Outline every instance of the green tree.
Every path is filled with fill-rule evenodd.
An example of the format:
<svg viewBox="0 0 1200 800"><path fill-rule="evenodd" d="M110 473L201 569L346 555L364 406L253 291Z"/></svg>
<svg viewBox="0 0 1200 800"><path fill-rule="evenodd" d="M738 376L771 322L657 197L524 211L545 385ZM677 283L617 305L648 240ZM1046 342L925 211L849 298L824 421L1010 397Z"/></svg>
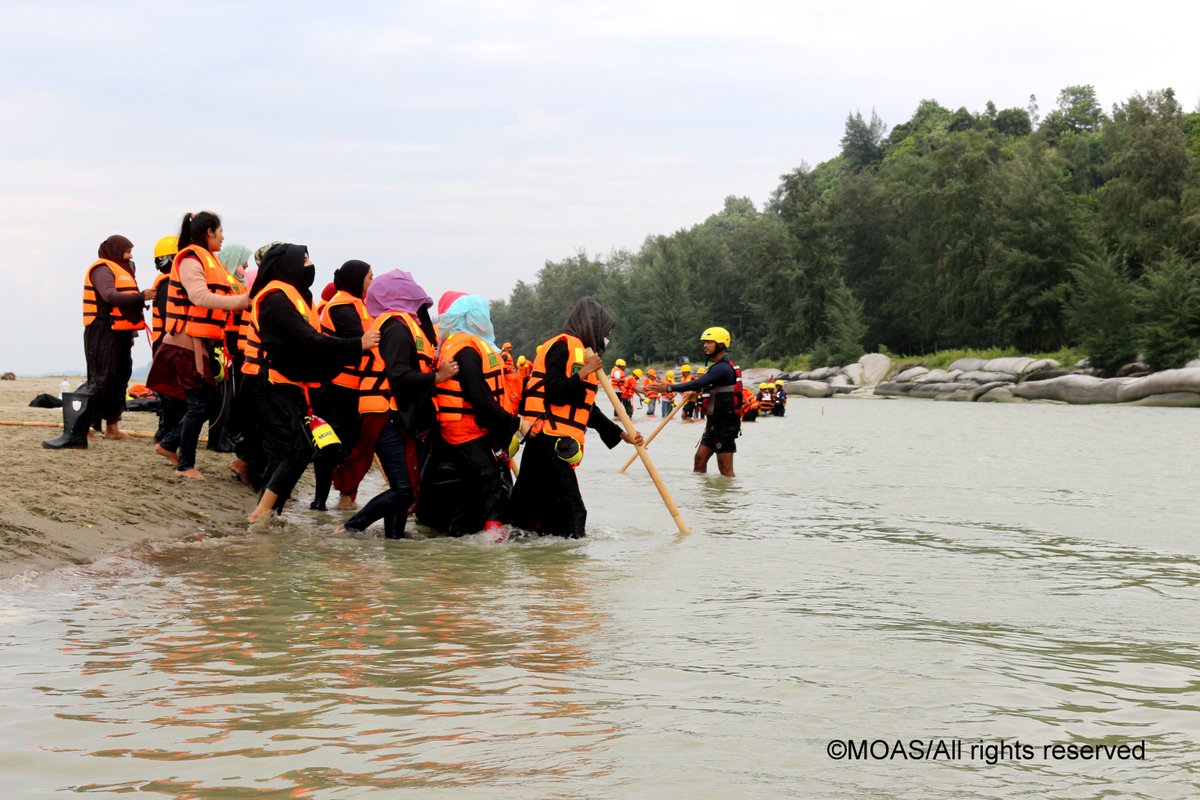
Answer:
<svg viewBox="0 0 1200 800"><path fill-rule="evenodd" d="M1198 336L1200 332L1200 271L1195 264L1188 263L1177 251L1168 250L1162 258L1148 265L1140 280L1137 295L1137 307L1141 321L1139 335L1144 361L1153 371L1181 367L1198 354Z"/></svg>
<svg viewBox="0 0 1200 800"><path fill-rule="evenodd" d="M859 111L848 116L845 125L845 131L841 141L841 153L849 169L856 171L877 166L883 157L882 140L886 125L872 109L870 122L865 121Z"/></svg>
<svg viewBox="0 0 1200 800"><path fill-rule="evenodd" d="M1068 309L1068 324L1076 342L1087 354L1092 367L1107 375L1136 356L1137 327L1133 285L1118 259L1112 254L1091 254L1071 269L1073 281Z"/></svg>

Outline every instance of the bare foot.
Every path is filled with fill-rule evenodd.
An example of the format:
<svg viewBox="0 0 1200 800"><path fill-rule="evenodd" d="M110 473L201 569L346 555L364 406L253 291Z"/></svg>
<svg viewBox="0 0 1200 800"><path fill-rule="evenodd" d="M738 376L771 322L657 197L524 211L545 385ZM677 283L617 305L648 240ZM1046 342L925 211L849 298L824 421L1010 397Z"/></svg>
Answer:
<svg viewBox="0 0 1200 800"><path fill-rule="evenodd" d="M88 440L96 440L99 434L95 429L88 429Z"/></svg>
<svg viewBox="0 0 1200 800"><path fill-rule="evenodd" d="M249 471L248 463L239 458L231 462L229 466L230 471L238 478L243 485L250 486Z"/></svg>
<svg viewBox="0 0 1200 800"><path fill-rule="evenodd" d="M105 439L114 440L127 439L131 437L128 433L122 432L117 424L111 424L106 426L104 437Z"/></svg>
<svg viewBox="0 0 1200 800"><path fill-rule="evenodd" d="M269 516L271 510L261 511L257 508L248 515L248 522L252 525Z"/></svg>
<svg viewBox="0 0 1200 800"><path fill-rule="evenodd" d="M168 450L160 444L155 444L155 452L160 455L168 459L172 465L177 466L178 464L178 455L174 452Z"/></svg>
<svg viewBox="0 0 1200 800"><path fill-rule="evenodd" d="M359 507L354 496L350 495L341 495L336 506L336 510L355 510Z"/></svg>
<svg viewBox="0 0 1200 800"><path fill-rule="evenodd" d="M198 480L205 480L205 476L196 468L192 468L187 470L176 470L177 475Z"/></svg>

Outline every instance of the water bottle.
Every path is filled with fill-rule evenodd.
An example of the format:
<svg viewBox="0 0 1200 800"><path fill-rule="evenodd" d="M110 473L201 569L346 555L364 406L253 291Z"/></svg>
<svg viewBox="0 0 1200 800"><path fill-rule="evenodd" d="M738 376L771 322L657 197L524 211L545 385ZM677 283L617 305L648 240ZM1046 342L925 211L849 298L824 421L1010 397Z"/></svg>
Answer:
<svg viewBox="0 0 1200 800"><path fill-rule="evenodd" d="M64 378L61 382L59 386L59 399L62 399L64 393L70 392L70 384L68 379Z"/></svg>

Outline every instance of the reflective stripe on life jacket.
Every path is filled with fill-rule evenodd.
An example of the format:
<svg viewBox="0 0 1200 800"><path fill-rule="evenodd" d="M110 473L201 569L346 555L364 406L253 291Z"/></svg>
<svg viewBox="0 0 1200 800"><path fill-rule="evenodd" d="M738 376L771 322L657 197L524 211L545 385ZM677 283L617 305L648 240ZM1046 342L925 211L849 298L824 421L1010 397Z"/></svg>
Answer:
<svg viewBox="0 0 1200 800"><path fill-rule="evenodd" d="M166 331L172 334L185 333L193 337L222 341L228 313L225 309L205 308L192 303L180 279L180 266L183 259L190 256L199 260L203 268L205 281L209 292L222 296L232 294L228 273L212 253L197 245L190 245L180 250L176 255L171 268L168 286L168 298L166 316Z"/></svg>
<svg viewBox="0 0 1200 800"><path fill-rule="evenodd" d="M97 266L104 265L113 273L115 288L119 291L129 293L140 293L133 275L123 267L115 262L105 259L99 259L88 267L84 278L82 302L83 314L83 327L88 327L97 319L111 319L111 330L118 331L140 330L146 327L144 321L130 319L120 306L107 306L108 316L102 316L101 301L92 282L92 272Z"/></svg>
<svg viewBox="0 0 1200 800"><path fill-rule="evenodd" d="M386 378L386 365L377 346L365 353L360 364L359 413L380 413L398 409ZM432 373L435 369L436 350L433 342L428 339L415 316L407 312L388 311L375 318L371 328L381 330L385 322L393 318L400 320L407 326L415 344L418 370L423 373Z"/></svg>
<svg viewBox="0 0 1200 800"><path fill-rule="evenodd" d="M332 311L336 306L349 305L353 306L360 319L363 332L370 329L372 321L362 300L344 291L338 290L328 302L324 304L318 313L320 322L320 330L330 336L338 336L331 316ZM333 379L332 384L356 390L360 388L361 379L360 372L362 360L358 364L350 365Z"/></svg>
<svg viewBox="0 0 1200 800"><path fill-rule="evenodd" d="M298 290L290 284L275 279L261 289L252 302L250 309L250 325L247 346L249 352L251 340L258 355L259 372L265 364L268 380L274 384L288 384L303 387L318 387L320 383L295 381L270 367L270 354L262 344L260 321L261 305L265 297L275 291L282 291L293 304L297 311L314 330L320 330L316 316Z"/></svg>
<svg viewBox="0 0 1200 800"><path fill-rule="evenodd" d="M165 320L162 310L165 306L167 288L165 284L169 279L169 275L165 273L158 273L154 279L153 288L156 294L156 298L152 305L152 315L151 334L152 344L156 346L163 336L165 331ZM158 299L160 295L163 299L162 305Z"/></svg>
<svg viewBox="0 0 1200 800"><path fill-rule="evenodd" d="M477 423L475 417L476 412L466 397L459 379L456 375L436 385L434 396L437 418L443 439L450 444L462 444L485 436L489 432ZM480 338L466 332L456 332L446 339L439 349L438 366L452 359L462 350L468 348L475 350L480 356L484 383L495 402L501 405L504 399L506 367L502 357Z"/></svg>
<svg viewBox="0 0 1200 800"><path fill-rule="evenodd" d="M563 333L546 341L538 351L522 397L520 412L522 417L533 425L532 434L543 433L555 436L568 436L583 444L598 384L596 372L581 378L586 391L582 403L569 405L549 405L546 400L545 387L547 376L545 358L551 347L560 341L565 341L568 351L568 359L565 373L568 378L579 371L585 360L585 347L580 339L569 334Z"/></svg>

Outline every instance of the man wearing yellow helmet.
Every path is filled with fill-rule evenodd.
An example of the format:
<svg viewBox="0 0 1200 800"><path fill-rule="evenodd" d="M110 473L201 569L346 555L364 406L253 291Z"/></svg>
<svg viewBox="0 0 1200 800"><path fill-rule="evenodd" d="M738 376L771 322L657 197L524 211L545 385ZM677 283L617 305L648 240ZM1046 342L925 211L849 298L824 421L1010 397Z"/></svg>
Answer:
<svg viewBox="0 0 1200 800"><path fill-rule="evenodd" d="M685 393L681 400L683 406L681 416L683 422L688 423L693 422L696 415L696 401ZM685 363L680 368L681 383L693 379L691 364ZM671 384L674 380L668 380Z"/></svg>
<svg viewBox="0 0 1200 800"><path fill-rule="evenodd" d="M676 396L676 392L664 392L661 394L662 414L665 418L669 414L674 405L674 400ZM665 374L665 382L668 384L674 382L675 372L669 369Z"/></svg>
<svg viewBox="0 0 1200 800"><path fill-rule="evenodd" d="M777 379L774 384L775 405L772 411L773 415L781 417L785 414L787 399L787 394L784 387L784 381L781 379Z"/></svg>
<svg viewBox="0 0 1200 800"><path fill-rule="evenodd" d="M764 416L772 415L775 401L774 385L765 381L759 385L759 390L757 398L761 415Z"/></svg>
<svg viewBox="0 0 1200 800"><path fill-rule="evenodd" d="M694 472L705 473L711 456L716 452L718 469L723 476L734 477L733 456L736 451L736 438L741 434L742 383L740 367L727 356L732 337L727 329L715 326L706 329L700 337L707 359L712 359L712 365L703 376L680 384L652 384L656 391L700 392L701 402L707 417L706 426L694 458Z"/></svg>
<svg viewBox="0 0 1200 800"><path fill-rule="evenodd" d="M624 384L626 376L625 370L626 362L623 358L619 358L614 362L614 366L610 374L610 382L616 392L620 393ZM613 419L617 419L619 416L615 408L613 414Z"/></svg>

